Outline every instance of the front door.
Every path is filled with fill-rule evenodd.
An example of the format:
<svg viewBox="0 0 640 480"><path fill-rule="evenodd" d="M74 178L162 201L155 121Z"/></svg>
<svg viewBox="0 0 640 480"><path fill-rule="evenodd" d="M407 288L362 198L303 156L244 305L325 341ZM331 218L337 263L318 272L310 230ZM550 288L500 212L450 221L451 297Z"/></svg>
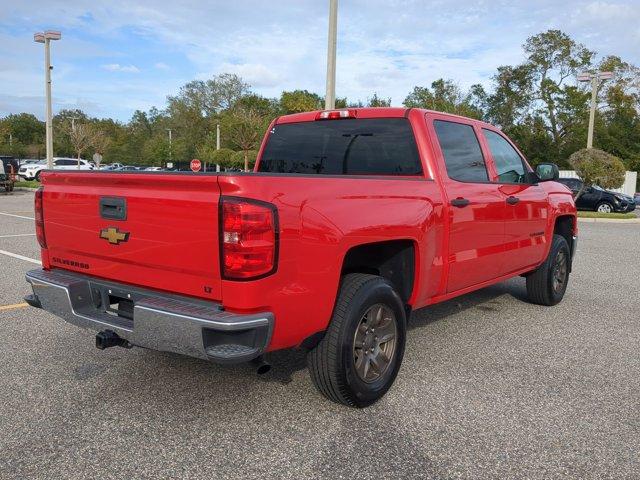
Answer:
<svg viewBox="0 0 640 480"><path fill-rule="evenodd" d="M505 221L504 255L501 264L501 275L506 275L539 264L543 259L547 249L548 207L548 196L544 188L531 182L530 170L524 159L506 138L498 132L483 127L482 133L488 153L492 160L494 169L493 180L498 185L506 206Z"/></svg>
<svg viewBox="0 0 640 480"><path fill-rule="evenodd" d="M449 204L449 218L448 279L447 292L455 292L494 279L500 275L501 258L504 250L504 231L505 201L499 184L491 183L487 166L481 149L477 130L471 122L467 123L462 119L454 121L434 117L433 127L440 149L437 160L440 164L441 179L445 189L446 200Z"/></svg>

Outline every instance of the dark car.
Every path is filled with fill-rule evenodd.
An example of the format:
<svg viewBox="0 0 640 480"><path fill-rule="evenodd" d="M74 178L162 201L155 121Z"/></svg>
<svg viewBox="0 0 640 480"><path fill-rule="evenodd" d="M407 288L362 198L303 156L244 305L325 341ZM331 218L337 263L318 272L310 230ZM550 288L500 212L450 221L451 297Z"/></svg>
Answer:
<svg viewBox="0 0 640 480"><path fill-rule="evenodd" d="M640 193L636 193L634 194L634 198L636 206L636 207L640 207Z"/></svg>
<svg viewBox="0 0 640 480"><path fill-rule="evenodd" d="M604 213L619 212L630 212L635 210L635 201L631 196L603 189L596 185L585 187L581 195L576 202L576 207L580 210L587 210L596 211ZM575 196L583 186L583 182L575 178L561 178L557 181L569 187Z"/></svg>
<svg viewBox="0 0 640 480"><path fill-rule="evenodd" d="M0 188L4 187L5 191L9 192L13 190L19 165L18 161L12 156L4 156L0 155Z"/></svg>

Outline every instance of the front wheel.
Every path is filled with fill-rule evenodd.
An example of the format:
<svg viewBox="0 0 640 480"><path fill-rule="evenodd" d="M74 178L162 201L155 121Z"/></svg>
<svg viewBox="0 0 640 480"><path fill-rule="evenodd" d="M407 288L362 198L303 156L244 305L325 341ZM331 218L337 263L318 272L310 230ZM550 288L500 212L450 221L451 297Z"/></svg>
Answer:
<svg viewBox="0 0 640 480"><path fill-rule="evenodd" d="M612 213L614 210L613 206L610 203L606 202L602 202L597 205L596 210L597 212L602 213Z"/></svg>
<svg viewBox="0 0 640 480"><path fill-rule="evenodd" d="M549 254L544 263L533 272L526 277L526 285L528 298L533 303L549 306L556 305L563 299L568 283L571 258L570 250L566 239L560 235L554 234Z"/></svg>
<svg viewBox="0 0 640 480"><path fill-rule="evenodd" d="M361 408L373 404L387 392L395 380L403 358L406 335L406 316L403 302L387 280L379 276L364 274L348 274L343 279L331 321L323 339L306 357L312 380L320 392L334 402Z"/></svg>
<svg viewBox="0 0 640 480"><path fill-rule="evenodd" d="M39 171L38 170L35 174L34 179L38 182L40 182L40 176L41 172Z"/></svg>

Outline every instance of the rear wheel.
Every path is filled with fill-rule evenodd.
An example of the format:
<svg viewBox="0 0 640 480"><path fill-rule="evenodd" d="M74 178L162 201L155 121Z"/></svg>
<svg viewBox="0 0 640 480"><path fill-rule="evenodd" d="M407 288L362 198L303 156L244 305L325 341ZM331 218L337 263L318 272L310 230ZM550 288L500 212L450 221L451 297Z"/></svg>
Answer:
<svg viewBox="0 0 640 480"><path fill-rule="evenodd" d="M604 213L612 213L614 210L613 206L610 203L606 202L602 202L597 205L596 210L597 212Z"/></svg>
<svg viewBox="0 0 640 480"><path fill-rule="evenodd" d="M320 392L334 402L361 408L370 405L380 399L388 390L395 380L403 358L406 334L406 317L403 302L388 281L379 276L364 274L348 274L343 279L331 322L322 341L308 354L307 361L312 380Z"/></svg>
<svg viewBox="0 0 640 480"><path fill-rule="evenodd" d="M549 306L555 305L561 301L565 293L568 284L571 256L568 244L565 238L560 235L554 234L550 251L548 256L544 263L536 270L526 277L526 285L528 298L533 303Z"/></svg>
<svg viewBox="0 0 640 480"><path fill-rule="evenodd" d="M34 177L36 181L40 182L40 177L41 171L37 171L35 174L35 177Z"/></svg>

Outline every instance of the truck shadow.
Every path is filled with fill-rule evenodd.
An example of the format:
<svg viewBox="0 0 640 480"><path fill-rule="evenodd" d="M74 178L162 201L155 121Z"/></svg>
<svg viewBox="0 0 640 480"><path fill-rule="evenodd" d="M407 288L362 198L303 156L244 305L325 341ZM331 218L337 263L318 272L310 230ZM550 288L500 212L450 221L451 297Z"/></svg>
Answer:
<svg viewBox="0 0 640 480"><path fill-rule="evenodd" d="M412 312L408 325L408 331L417 329L459 313L476 309L486 312L499 312L502 303L497 298L508 295L519 301L527 301L523 279L517 278L472 292L445 302L422 308ZM306 369L306 360L307 350L292 349L275 352L268 355L267 359L272 365L271 372L257 377L262 381L273 381L288 385L291 381L294 373Z"/></svg>
<svg viewBox="0 0 640 480"><path fill-rule="evenodd" d="M409 320L408 329L412 330L443 319L452 315L476 308L484 312L495 312L499 311L500 303L497 298L508 295L519 301L527 302L525 286L523 279L516 278L484 288L452 299L444 302L429 306L413 311Z"/></svg>

